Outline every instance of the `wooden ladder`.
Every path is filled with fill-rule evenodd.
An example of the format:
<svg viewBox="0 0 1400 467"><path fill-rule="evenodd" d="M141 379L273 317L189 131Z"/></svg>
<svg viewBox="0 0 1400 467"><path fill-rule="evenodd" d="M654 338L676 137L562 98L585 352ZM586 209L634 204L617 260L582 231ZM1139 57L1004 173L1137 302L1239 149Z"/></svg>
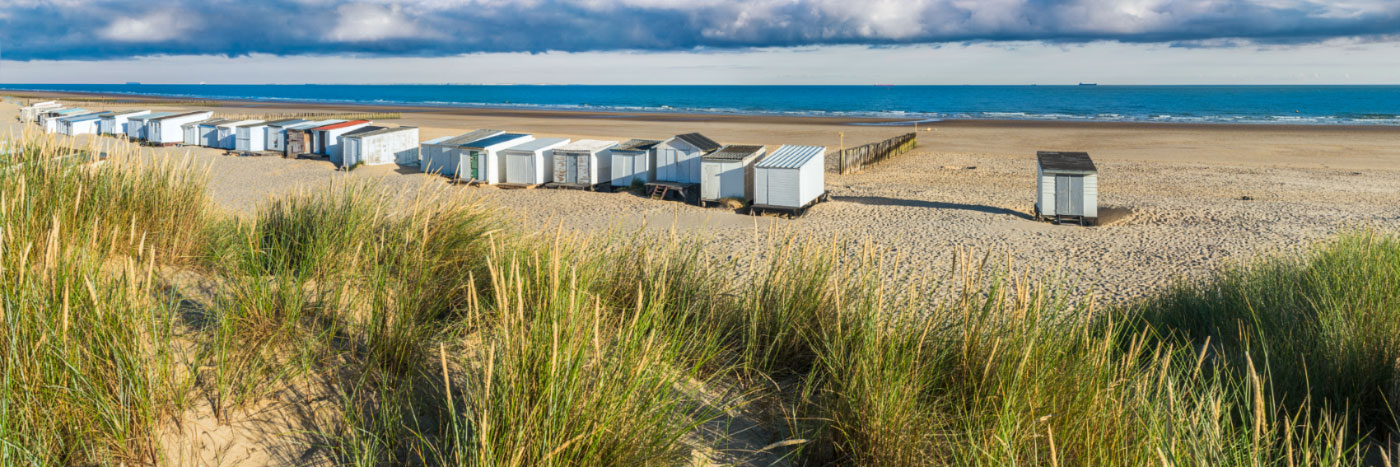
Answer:
<svg viewBox="0 0 1400 467"><path fill-rule="evenodd" d="M665 185L657 185L653 187L651 195L651 200L663 200L668 192L670 191L670 187Z"/></svg>

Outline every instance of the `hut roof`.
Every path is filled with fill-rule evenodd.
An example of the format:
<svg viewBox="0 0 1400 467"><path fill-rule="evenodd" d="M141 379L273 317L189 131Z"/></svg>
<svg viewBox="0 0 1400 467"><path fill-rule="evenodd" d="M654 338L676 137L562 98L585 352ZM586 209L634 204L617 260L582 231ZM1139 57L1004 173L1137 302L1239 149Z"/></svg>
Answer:
<svg viewBox="0 0 1400 467"><path fill-rule="evenodd" d="M589 152L596 152L609 149L617 144L617 141L604 141L598 140L584 139L569 143L556 149L556 151Z"/></svg>
<svg viewBox="0 0 1400 467"><path fill-rule="evenodd" d="M367 120L352 120L312 128L312 130L323 131L327 131L350 127L362 124L366 124L371 123Z"/></svg>
<svg viewBox="0 0 1400 467"><path fill-rule="evenodd" d="M417 127L406 126L392 127L367 126L349 133L343 136L364 137L376 136L380 135L389 134L417 129Z"/></svg>
<svg viewBox="0 0 1400 467"><path fill-rule="evenodd" d="M620 144L612 148L613 151L648 151L661 143L662 141L641 139L631 139Z"/></svg>
<svg viewBox="0 0 1400 467"><path fill-rule="evenodd" d="M479 129L460 135L437 138L429 141L423 144L430 144L448 146L458 146L505 133L503 130L484 129Z"/></svg>
<svg viewBox="0 0 1400 467"><path fill-rule="evenodd" d="M1084 172L1096 172L1096 167L1086 152L1061 152L1041 151L1037 153L1038 163L1043 170Z"/></svg>
<svg viewBox="0 0 1400 467"><path fill-rule="evenodd" d="M156 112L158 113L153 113L129 117L129 120L136 120L141 121L154 119L161 118L167 116L175 114L171 112Z"/></svg>
<svg viewBox="0 0 1400 467"><path fill-rule="evenodd" d="M678 135L675 138L686 142L706 152L710 152L719 149L721 145L715 141L699 133L690 133Z"/></svg>
<svg viewBox="0 0 1400 467"><path fill-rule="evenodd" d="M463 148L484 149L530 136L530 135L518 133L504 133L459 145Z"/></svg>
<svg viewBox="0 0 1400 467"><path fill-rule="evenodd" d="M301 119L284 119L270 122L266 125L274 127L285 127L298 124L307 122L307 120Z"/></svg>
<svg viewBox="0 0 1400 467"><path fill-rule="evenodd" d="M540 138L507 148L506 151L521 152L534 152L542 149L546 149L563 144L567 143L571 140L563 138Z"/></svg>
<svg viewBox="0 0 1400 467"><path fill-rule="evenodd" d="M236 128L253 127L257 127L268 126L264 121L259 120L257 121L252 121L240 124L236 126Z"/></svg>
<svg viewBox="0 0 1400 467"><path fill-rule="evenodd" d="M179 118L192 116L204 114L210 114L210 112L204 111L192 111L194 112L189 112L166 115L156 118L160 120Z"/></svg>
<svg viewBox="0 0 1400 467"><path fill-rule="evenodd" d="M825 152L826 148L821 146L784 145L755 165L760 168L782 168L786 169L799 168L816 157L821 157Z"/></svg>
<svg viewBox="0 0 1400 467"><path fill-rule="evenodd" d="M707 160L738 161L754 156L764 150L764 146L754 145L728 145L714 152L704 155L703 158Z"/></svg>
<svg viewBox="0 0 1400 467"><path fill-rule="evenodd" d="M135 110L133 111L126 111L114 113L113 116L126 116L139 115L146 114L150 112L149 110Z"/></svg>

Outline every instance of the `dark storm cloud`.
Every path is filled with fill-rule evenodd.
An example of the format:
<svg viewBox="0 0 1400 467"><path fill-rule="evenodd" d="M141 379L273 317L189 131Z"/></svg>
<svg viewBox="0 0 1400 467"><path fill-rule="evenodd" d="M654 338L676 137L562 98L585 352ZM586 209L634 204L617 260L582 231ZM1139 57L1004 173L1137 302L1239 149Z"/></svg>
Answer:
<svg viewBox="0 0 1400 467"><path fill-rule="evenodd" d="M344 54L407 56L439 56L478 52L511 52L645 50L651 51L853 44L880 45L988 41L1040 41L1064 43L1099 41L1172 43L1178 45L1305 43L1337 38L1382 38L1400 33L1400 2L1389 0L795 0L510 0L365 2L352 3L317 0L178 0L147 2L96 0L0 0L0 39L5 59L106 59L153 55Z"/></svg>

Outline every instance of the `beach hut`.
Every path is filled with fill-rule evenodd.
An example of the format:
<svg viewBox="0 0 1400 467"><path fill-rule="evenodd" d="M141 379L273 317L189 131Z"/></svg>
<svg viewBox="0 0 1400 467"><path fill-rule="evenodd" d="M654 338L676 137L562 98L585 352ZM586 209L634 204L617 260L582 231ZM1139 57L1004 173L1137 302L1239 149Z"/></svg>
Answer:
<svg viewBox="0 0 1400 467"><path fill-rule="evenodd" d="M783 211L790 213L799 213L811 204L825 197L824 175L825 147L810 146L784 145L754 165L754 208L759 213L770 210Z"/></svg>
<svg viewBox="0 0 1400 467"><path fill-rule="evenodd" d="M371 125L369 120L351 120L310 129L311 135L312 153L329 157L332 163L338 165L342 163L343 149L340 143L340 135Z"/></svg>
<svg viewBox="0 0 1400 467"><path fill-rule="evenodd" d="M610 184L614 187L626 187L634 184L651 182L655 176L655 161L656 147L662 142L657 140L631 139L611 148L611 177Z"/></svg>
<svg viewBox="0 0 1400 467"><path fill-rule="evenodd" d="M47 133L55 133L59 131L58 123L59 119L72 116L76 116L85 114L89 112L81 108L75 108L71 109L59 109L46 112L40 115L39 120L40 124Z"/></svg>
<svg viewBox="0 0 1400 467"><path fill-rule="evenodd" d="M611 182L611 148L617 145L618 141L605 141L585 139L569 143L554 149L554 183L592 188Z"/></svg>
<svg viewBox="0 0 1400 467"><path fill-rule="evenodd" d="M284 157L292 157L312 153L312 129L323 126L344 122L346 120L332 119L324 120L312 121L288 126L283 129L283 135L285 139L283 150Z"/></svg>
<svg viewBox="0 0 1400 467"><path fill-rule="evenodd" d="M59 119L60 132L66 135L73 136L87 134L96 134L100 125L101 118L112 113L110 112L100 112L96 113L66 117Z"/></svg>
<svg viewBox="0 0 1400 467"><path fill-rule="evenodd" d="M195 111L165 116L148 120L147 141L152 144L165 145L173 145L182 143L184 139L183 124L202 121L211 118L214 113L207 111Z"/></svg>
<svg viewBox="0 0 1400 467"><path fill-rule="evenodd" d="M201 129L207 125L212 129L214 125L226 119L207 119L202 121L186 123L182 125L183 139L183 144L189 146L202 146L204 141L201 135Z"/></svg>
<svg viewBox="0 0 1400 467"><path fill-rule="evenodd" d="M46 111L63 107L56 101L44 101L42 102L34 103L21 108L20 115L20 119L22 123L28 123L37 121L39 115Z"/></svg>
<svg viewBox="0 0 1400 467"><path fill-rule="evenodd" d="M656 174L655 181L689 184L699 183L701 178L700 167L700 157L711 152L718 150L722 145L699 133L689 133L676 136L663 142L656 147Z"/></svg>
<svg viewBox="0 0 1400 467"><path fill-rule="evenodd" d="M137 141L145 140L147 138L149 122L155 119L175 114L171 112L155 112L142 115L132 116L127 119L127 137L132 140Z"/></svg>
<svg viewBox="0 0 1400 467"><path fill-rule="evenodd" d="M358 164L373 165L397 164L402 165L416 165L419 157L419 129L415 127L406 127L388 128L368 126L341 136L341 143L343 147L343 160L342 167L353 168Z"/></svg>
<svg viewBox="0 0 1400 467"><path fill-rule="evenodd" d="M254 122L240 125L235 128L235 150L242 152L260 152L266 149L265 140L267 124L263 122Z"/></svg>
<svg viewBox="0 0 1400 467"><path fill-rule="evenodd" d="M540 138L528 142L507 148L500 151L500 157L504 159L505 169L504 181L509 184L532 185L547 183L553 180L554 167L553 162L553 150L568 143L570 139L558 138Z"/></svg>
<svg viewBox="0 0 1400 467"><path fill-rule="evenodd" d="M249 124L263 123L263 120L253 119L245 120L229 120L215 126L215 134L213 143L210 147L232 150L237 147L238 127Z"/></svg>
<svg viewBox="0 0 1400 467"><path fill-rule="evenodd" d="M138 110L136 111L130 111L116 112L102 117L99 130L100 134L109 135L124 135L128 132L126 126L129 118L135 116L147 115L152 112L148 110Z"/></svg>
<svg viewBox="0 0 1400 467"><path fill-rule="evenodd" d="M470 142L459 146L458 155L457 178L479 183L496 184L501 183L505 169L499 154L501 150L534 140L532 135L516 133L504 133Z"/></svg>
<svg viewBox="0 0 1400 467"><path fill-rule="evenodd" d="M729 145L701 157L702 176L701 180L700 199L702 203L715 202L728 198L740 200L746 203L753 200L754 185L754 164L765 155L765 147L756 145Z"/></svg>
<svg viewBox="0 0 1400 467"><path fill-rule="evenodd" d="M266 125L264 138L266 149L272 151L282 152L285 150L286 136L286 128L296 125L307 123L308 121L304 119L287 119L270 122Z"/></svg>
<svg viewBox="0 0 1400 467"><path fill-rule="evenodd" d="M1097 220L1097 168L1086 152L1059 152L1039 151L1037 155L1037 200L1035 208L1037 218L1051 220L1056 223L1064 221L1076 222L1082 225L1093 225Z"/></svg>
<svg viewBox="0 0 1400 467"><path fill-rule="evenodd" d="M458 149L460 145L505 133L501 130L479 129L461 135L436 138L421 144L419 169L425 172L436 172L449 177L455 176L458 158Z"/></svg>
<svg viewBox="0 0 1400 467"><path fill-rule="evenodd" d="M196 135L197 145L207 147L216 148L220 147L218 132L218 128L222 125L236 122L236 120L220 118L218 119L211 119L198 123L196 130Z"/></svg>

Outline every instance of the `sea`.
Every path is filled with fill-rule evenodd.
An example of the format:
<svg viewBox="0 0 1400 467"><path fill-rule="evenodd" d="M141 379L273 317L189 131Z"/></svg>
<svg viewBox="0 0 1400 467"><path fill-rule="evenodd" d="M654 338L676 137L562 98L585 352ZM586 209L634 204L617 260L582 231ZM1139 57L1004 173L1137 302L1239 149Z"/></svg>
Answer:
<svg viewBox="0 0 1400 467"><path fill-rule="evenodd" d="M635 113L664 112L758 115L894 118L894 125L955 119L1243 124L1400 125L1400 86L1121 86L1117 85L1021 86L729 86L627 85L256 85L153 84L0 84L0 89L86 92L199 99L238 99L287 102L418 105L481 108L511 108Z"/></svg>

